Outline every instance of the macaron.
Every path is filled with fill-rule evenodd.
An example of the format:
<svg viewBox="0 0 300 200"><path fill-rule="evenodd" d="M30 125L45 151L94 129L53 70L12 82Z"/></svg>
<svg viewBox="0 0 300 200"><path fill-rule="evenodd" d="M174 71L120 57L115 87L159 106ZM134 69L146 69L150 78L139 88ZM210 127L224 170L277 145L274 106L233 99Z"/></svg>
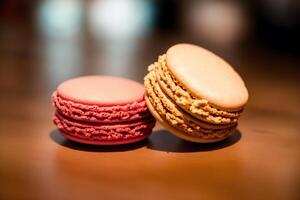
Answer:
<svg viewBox="0 0 300 200"><path fill-rule="evenodd" d="M155 120L149 111L146 104L144 96L144 89L143 85L134 81L118 77L102 76L84 76L68 80L60 84L52 95L52 103L56 110L52 120L63 136L71 140L82 143L100 145L110 145L131 143L143 140L151 133L155 124Z"/></svg>
<svg viewBox="0 0 300 200"><path fill-rule="evenodd" d="M165 54L159 56L158 61L148 67L149 72L144 79L146 94L145 98L150 111L157 120L168 130L175 135L181 138L192 142L207 143L219 141L229 137L235 130L237 126L239 118L248 100L248 91L242 79L236 71L223 59L206 49L192 44L177 44L168 49Z"/></svg>

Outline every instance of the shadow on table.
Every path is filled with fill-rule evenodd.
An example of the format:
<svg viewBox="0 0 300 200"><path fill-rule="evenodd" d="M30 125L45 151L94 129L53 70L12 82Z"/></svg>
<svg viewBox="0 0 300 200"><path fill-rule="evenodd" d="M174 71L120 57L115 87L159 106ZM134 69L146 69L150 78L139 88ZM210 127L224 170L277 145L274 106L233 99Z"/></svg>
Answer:
<svg viewBox="0 0 300 200"><path fill-rule="evenodd" d="M166 130L162 130L154 131L152 135L148 139L138 142L130 144L119 145L105 146L101 146L78 143L65 138L59 133L58 129L54 129L49 136L51 140L60 145L68 148L81 151L94 152L119 152L135 150L145 146L149 149L160 151L171 152L185 153L186 152L198 152L211 151L220 149L225 148L234 144L238 142L241 138L241 134L239 130L237 130L228 138L222 141L214 143L202 144L189 142L176 137L171 134Z"/></svg>
<svg viewBox="0 0 300 200"><path fill-rule="evenodd" d="M56 143L62 146L72 149L80 151L95 152L118 152L129 151L137 149L146 146L147 142L147 139L142 141L131 144L116 145L106 146L101 146L85 144L80 143L71 141L71 140L64 138L60 133L58 129L54 129L49 135L50 139Z"/></svg>
<svg viewBox="0 0 300 200"><path fill-rule="evenodd" d="M154 150L160 151L171 152L176 152L180 153L189 152L198 152L211 151L220 149L225 148L234 144L238 142L241 138L241 134L239 130L236 130L231 136L224 140L214 143L205 143L207 144L194 143L183 140L174 136L167 131L165 130L154 131L153 133L149 138L147 144L147 148Z"/></svg>

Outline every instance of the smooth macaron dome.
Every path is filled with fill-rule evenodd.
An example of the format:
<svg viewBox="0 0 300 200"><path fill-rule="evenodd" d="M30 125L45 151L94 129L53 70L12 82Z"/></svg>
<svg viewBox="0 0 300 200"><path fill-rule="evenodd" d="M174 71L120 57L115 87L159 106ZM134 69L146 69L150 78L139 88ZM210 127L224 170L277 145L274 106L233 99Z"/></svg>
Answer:
<svg viewBox="0 0 300 200"><path fill-rule="evenodd" d="M237 125L237 121L248 99L248 92L243 81L230 65L225 61L211 52L195 45L187 44L178 44L168 49L167 53L159 57L158 61L149 66L149 72L145 78L146 96L148 104L155 116L160 115L160 120L166 125L180 136L184 135L185 139L197 142L211 142L223 139L230 135L234 130ZM192 136L187 138L187 135Z"/></svg>
<svg viewBox="0 0 300 200"><path fill-rule="evenodd" d="M59 85L57 89L52 96L52 101L56 111L53 120L63 135L69 139L85 143L96 144L118 144L127 143L140 140L148 136L151 132L155 122L146 105L144 97L144 89L142 85L134 81L122 78L106 76L85 76L68 80Z"/></svg>

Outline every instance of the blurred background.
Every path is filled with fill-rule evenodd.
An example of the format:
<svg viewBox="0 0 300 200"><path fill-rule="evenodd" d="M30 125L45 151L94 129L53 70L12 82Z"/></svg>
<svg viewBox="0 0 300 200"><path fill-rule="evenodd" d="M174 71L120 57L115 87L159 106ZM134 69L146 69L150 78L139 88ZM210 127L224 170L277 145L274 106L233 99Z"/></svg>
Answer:
<svg viewBox="0 0 300 200"><path fill-rule="evenodd" d="M248 1L192 0L188 1L174 0L85 0L40 0L36 1L2 0L0 4L0 85L2 98L14 99L19 96L49 97L51 93L60 82L79 75L96 74L103 74L127 77L142 82L147 66L152 63L172 45L177 43L184 42L194 43L207 48L223 57L241 73L250 88L259 81L263 81L262 88L263 93L270 89L280 93L280 89L293 90L281 82L286 80L292 84L299 78L299 36L300 2L295 0L260 0ZM271 87L269 80L274 82Z"/></svg>
<svg viewBox="0 0 300 200"><path fill-rule="evenodd" d="M0 44L1 86L2 94L21 93L32 95L41 93L48 94L62 81L75 76L89 74L106 74L126 77L141 81L148 65L156 60L157 56L165 52L167 48L176 43L185 42L194 43L205 47L224 57L239 71L248 79L258 76L272 76L278 73L278 79L286 78L291 79L300 73L294 73L299 71L299 36L300 2L295 0L256 0L252 1L200 0L183 1L177 0L86 0L40 0L36 1L2 0L0 4ZM248 72L253 74L248 76Z"/></svg>
<svg viewBox="0 0 300 200"><path fill-rule="evenodd" d="M212 188L212 195L229 191L251 195L262 194L266 191L273 195L295 195L299 193L299 159L300 81L300 0L294 0L113 0L0 0L0 162L1 192L11 199L29 199L38 193L31 193L33 187L39 192L41 199L59 199L54 196L58 190L71 189L63 194L76 196L81 186L76 183L88 184L85 189L88 193L98 191L98 185L105 176L112 187L102 185L110 192L119 182L119 178L111 179L113 174L100 171L84 164L93 162L94 166L119 167L124 161L131 160L139 166L146 166L138 154L125 154L112 161L108 159L104 162L94 154L82 153L58 146L49 136L55 128L51 120L53 111L50 100L51 94L62 81L78 76L95 74L121 76L142 82L148 66L152 63L172 45L183 42L196 44L211 50L225 59L240 73L245 82L250 94L249 102L243 114L239 128L242 134L242 142L225 156L221 153L208 156L207 161L214 163L223 162L219 168L205 164L196 166L193 158L190 165L186 157L186 166L200 167L199 173L189 177L200 176L205 177L206 170L213 173L217 173L215 183L207 186L205 181L194 192L201 188ZM174 166L182 166L185 162L171 164L160 157L164 155L153 151L143 151L153 164L148 166L149 173L141 173L133 167L127 166L133 177L123 175L122 180L142 182L150 177L157 177L149 187L155 191L166 191L170 184L155 173L161 171L168 175L168 170ZM232 180L238 180L235 186L240 189L235 191L231 189L221 190ZM179 176L187 174L177 171L177 179L188 180ZM166 182L165 190L156 189ZM232 169L232 174L227 170L228 174L222 173L225 169ZM85 175L81 168L92 173ZM273 163L279 163L280 167L274 168ZM174 185L174 191L183 187ZM182 188L189 188L193 184L187 184ZM78 156L87 162L80 163ZM125 190L123 186L118 187L120 191ZM244 169L239 163L246 163ZM56 166L61 163L63 170ZM70 176L70 169L75 173ZM224 161L225 157L233 158ZM256 155L262 155L258 160ZM116 160L122 160L120 165ZM137 193L134 188L131 193ZM93 182L92 176L96 177Z"/></svg>

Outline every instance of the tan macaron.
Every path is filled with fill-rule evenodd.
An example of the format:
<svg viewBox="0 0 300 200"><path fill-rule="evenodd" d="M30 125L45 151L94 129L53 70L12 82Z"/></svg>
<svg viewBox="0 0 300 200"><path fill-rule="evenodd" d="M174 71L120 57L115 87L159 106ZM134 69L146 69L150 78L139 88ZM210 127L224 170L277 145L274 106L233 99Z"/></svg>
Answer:
<svg viewBox="0 0 300 200"><path fill-rule="evenodd" d="M159 57L158 61L148 67L149 73L145 76L146 99L149 108L152 113L162 125L175 135L183 139L195 142L203 142L205 143L218 141L224 139L233 133L237 125L238 119L248 99L248 92L242 79L232 67L225 61L211 52L198 46L190 44L178 44L168 49L167 53Z"/></svg>

